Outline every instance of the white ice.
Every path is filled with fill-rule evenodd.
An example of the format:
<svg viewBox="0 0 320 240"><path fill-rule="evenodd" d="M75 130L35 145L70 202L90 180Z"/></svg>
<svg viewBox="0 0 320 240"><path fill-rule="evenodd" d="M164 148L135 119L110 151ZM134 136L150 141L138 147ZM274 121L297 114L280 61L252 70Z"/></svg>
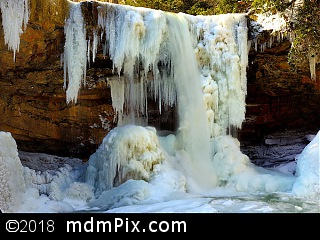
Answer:
<svg viewBox="0 0 320 240"><path fill-rule="evenodd" d="M85 85L86 72L87 66L87 44L85 26L83 18L80 4L74 4L70 3L72 6L70 12L70 17L66 20L65 27L65 33L66 41L65 39L64 64L64 87L66 90L66 102L77 102L79 91L81 86Z"/></svg>

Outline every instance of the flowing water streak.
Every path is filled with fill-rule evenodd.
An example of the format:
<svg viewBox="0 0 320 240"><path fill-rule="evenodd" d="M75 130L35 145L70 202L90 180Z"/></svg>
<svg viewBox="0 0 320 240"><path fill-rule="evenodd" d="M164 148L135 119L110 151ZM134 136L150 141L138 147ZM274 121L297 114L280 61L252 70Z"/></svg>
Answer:
<svg viewBox="0 0 320 240"><path fill-rule="evenodd" d="M177 95L179 119L179 127L177 135L178 145L190 155L192 162L196 168L193 171L194 177L201 181L202 185L209 181L212 170L210 161L212 160L212 155L210 138L210 134L206 117L206 111L204 106L201 82L201 76L196 59L194 48L193 48L187 20L183 16L182 14L172 14L168 13L167 15L169 38L169 43L170 51L172 54L172 63L174 70L174 80L177 91Z"/></svg>

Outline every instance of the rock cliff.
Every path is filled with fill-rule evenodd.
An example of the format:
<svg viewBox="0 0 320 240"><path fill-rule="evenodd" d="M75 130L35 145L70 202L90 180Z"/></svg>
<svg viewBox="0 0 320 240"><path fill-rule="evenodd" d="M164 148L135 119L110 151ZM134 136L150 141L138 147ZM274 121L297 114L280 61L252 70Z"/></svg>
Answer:
<svg viewBox="0 0 320 240"><path fill-rule="evenodd" d="M267 48L262 52L251 48L249 55L249 66L247 78L247 82L248 92L246 102L246 118L238 137L241 143L242 151L249 156L252 161L264 165L265 161L269 162L293 161L296 157L310 141L307 136L318 133L320 126L320 112L318 106L320 99L320 70L317 71L317 80L313 81L310 77L309 67L305 66L300 69L293 69L288 63L287 58L291 44L288 39L280 42L274 42L271 47Z"/></svg>

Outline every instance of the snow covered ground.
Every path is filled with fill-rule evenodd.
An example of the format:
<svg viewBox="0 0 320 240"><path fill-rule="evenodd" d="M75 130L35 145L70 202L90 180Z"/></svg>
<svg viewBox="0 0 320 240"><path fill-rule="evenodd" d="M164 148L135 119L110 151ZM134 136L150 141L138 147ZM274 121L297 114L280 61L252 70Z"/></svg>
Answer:
<svg viewBox="0 0 320 240"><path fill-rule="evenodd" d="M205 189L196 184L196 180L188 177L182 169L177 165L179 158L166 156L166 161L156 164L148 181L131 179L125 180L117 186L104 190L100 185L93 186L85 177L86 173L90 172L92 178L92 169L88 170L91 161L84 163L79 159L63 158L46 154L18 152L13 138L8 133L0 132L0 160L2 170L0 176L1 180L0 205L3 212L51 213L68 212L141 213L158 213L248 213L297 212L320 213L319 196L319 132L297 158L297 164L293 162L278 166L272 170L263 169L250 164L240 171L241 165L233 163L235 168L236 164L238 169L228 172L234 175L227 178L225 186L217 186ZM230 165L220 166L219 172L225 172L230 171ZM292 169L296 169L296 176L292 175ZM121 134L120 130L115 129L114 133ZM37 166L37 170L29 169L33 166ZM162 143L161 148L164 154L164 148ZM123 142L120 136L113 136L119 138ZM144 135L143 131L138 133Z"/></svg>

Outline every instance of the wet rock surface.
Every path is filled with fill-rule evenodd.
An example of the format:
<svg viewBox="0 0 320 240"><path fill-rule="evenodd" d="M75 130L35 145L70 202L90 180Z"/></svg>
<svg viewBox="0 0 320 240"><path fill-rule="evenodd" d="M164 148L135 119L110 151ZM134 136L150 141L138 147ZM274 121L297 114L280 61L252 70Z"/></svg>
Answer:
<svg viewBox="0 0 320 240"><path fill-rule="evenodd" d="M259 166L270 168L284 164L291 163L296 163L297 158L303 150L312 140L315 136L317 132L304 129L299 130L287 130L280 132L275 132L269 135L264 135L262 142L254 144L250 144L243 142L241 147L241 151L248 156L249 156L252 162Z"/></svg>

